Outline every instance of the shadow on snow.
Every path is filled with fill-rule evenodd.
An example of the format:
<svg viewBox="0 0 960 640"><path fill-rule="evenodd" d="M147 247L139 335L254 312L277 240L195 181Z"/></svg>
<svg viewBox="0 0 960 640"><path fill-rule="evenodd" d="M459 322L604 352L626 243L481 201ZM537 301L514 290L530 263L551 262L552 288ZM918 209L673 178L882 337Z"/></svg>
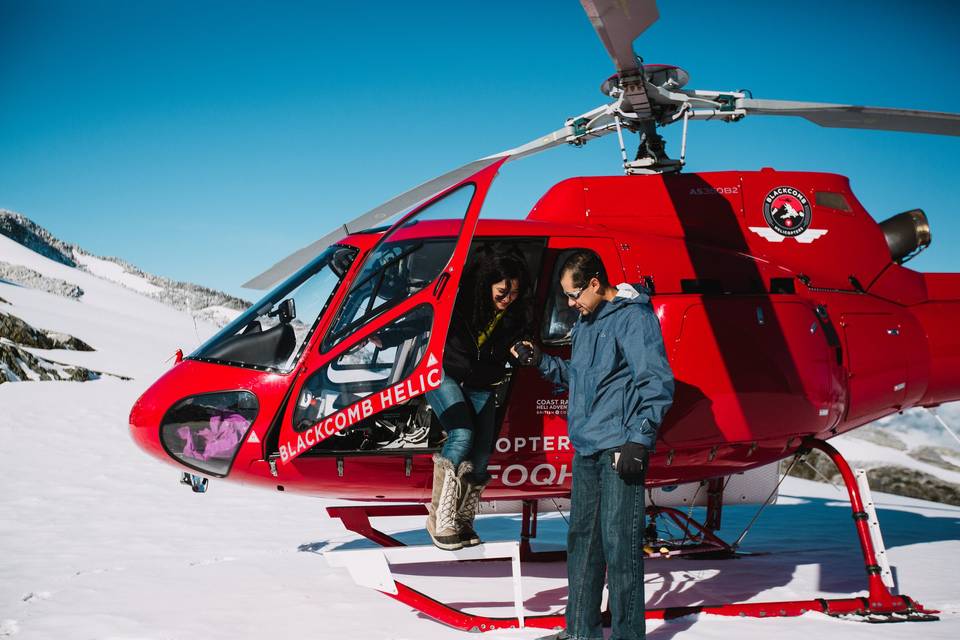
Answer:
<svg viewBox="0 0 960 640"><path fill-rule="evenodd" d="M646 561L646 600L648 608L674 607L747 601L766 591L789 585L800 566L812 566L820 578L814 588L827 594L848 595L865 590L866 582L863 561L845 492L837 492L837 499L805 498L798 504L769 506L745 537L740 550L762 554L727 560L707 560L692 558L658 559ZM944 517L932 517L909 511L876 505L887 549L931 542L960 539L960 520L955 509L943 508ZM509 561L407 564L394 568L398 579L433 577L453 578L460 581L511 576ZM477 529L484 540L492 541L518 539L521 516L478 517ZM541 514L534 550L564 548L567 527L565 521L556 514ZM556 613L566 605L566 584L526 595L525 608L531 614ZM757 506L726 506L719 536L734 542L756 512ZM566 564L530 562L523 564L523 578L566 582ZM504 599L493 602L454 602L434 594L452 607L478 612L490 608L512 608L511 594L505 588ZM697 616L690 616L662 625L648 636L665 640L695 624ZM431 544L424 530L410 530L390 534L408 545ZM317 553L334 548L328 540L302 544L298 550ZM360 538L335 547L343 550L374 547L373 542ZM816 594L766 594L765 600L808 598ZM703 517L703 509L694 509L694 517ZM904 585L907 592L923 585ZM925 510L937 512L942 509L932 505Z"/></svg>

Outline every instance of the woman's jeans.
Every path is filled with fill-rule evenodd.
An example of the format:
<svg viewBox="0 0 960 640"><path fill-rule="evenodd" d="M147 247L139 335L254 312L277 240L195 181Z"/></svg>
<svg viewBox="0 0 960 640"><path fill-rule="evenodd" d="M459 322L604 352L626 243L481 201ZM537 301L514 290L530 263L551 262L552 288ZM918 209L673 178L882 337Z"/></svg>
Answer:
<svg viewBox="0 0 960 640"><path fill-rule="evenodd" d="M447 434L447 438L441 450L441 456L449 460L456 466L467 459L472 462L473 472L469 480L477 484L485 483L489 478L487 471L487 463L492 452L493 446L495 419L495 404L492 390L464 388L454 379L444 373L441 384L437 389L428 391L425 395Z"/></svg>
<svg viewBox="0 0 960 640"><path fill-rule="evenodd" d="M573 464L570 521L567 546L569 594L566 612L567 633L572 640L598 640L603 638L600 613L601 597L605 574L607 579L612 623L611 640L639 640L645 638L644 551L644 481L623 481L613 467L613 450L607 450L590 456L574 455Z"/></svg>

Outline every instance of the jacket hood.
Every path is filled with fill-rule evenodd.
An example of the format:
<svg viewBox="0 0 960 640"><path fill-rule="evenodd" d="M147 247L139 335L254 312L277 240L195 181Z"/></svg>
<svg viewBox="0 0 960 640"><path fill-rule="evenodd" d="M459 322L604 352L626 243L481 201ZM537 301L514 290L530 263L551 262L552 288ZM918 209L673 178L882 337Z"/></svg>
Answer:
<svg viewBox="0 0 960 640"><path fill-rule="evenodd" d="M641 285L633 285L626 283L621 283L616 285L617 293L613 301L602 304L597 313L593 314L591 321L604 317L619 310L624 308L630 304L650 304L650 296L646 289Z"/></svg>
<svg viewBox="0 0 960 640"><path fill-rule="evenodd" d="M618 291L615 297L627 300L633 300L640 303L644 303L649 302L650 299L648 291L641 285L636 285L639 289L639 290L632 285L627 283L621 283L615 286Z"/></svg>

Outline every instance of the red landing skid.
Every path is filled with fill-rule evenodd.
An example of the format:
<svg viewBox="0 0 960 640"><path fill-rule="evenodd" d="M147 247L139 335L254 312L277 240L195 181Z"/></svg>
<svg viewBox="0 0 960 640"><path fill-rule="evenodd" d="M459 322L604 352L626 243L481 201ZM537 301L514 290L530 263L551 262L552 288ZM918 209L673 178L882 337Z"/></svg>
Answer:
<svg viewBox="0 0 960 640"><path fill-rule="evenodd" d="M736 553L727 543L716 536L706 527L680 511L669 507L651 506L646 509L648 521L659 517L670 521L679 532L679 537L655 540L645 550L645 558L665 558L701 554L709 554L715 557L733 557ZM397 547L406 546L401 541L374 527L369 518L376 517L428 515L424 504L404 504L400 505L370 505L327 508L328 516L341 519L344 527L384 547ZM523 562L554 562L566 560L566 550L544 551L534 551L530 541L537 536L537 501L523 501L520 549L520 557Z"/></svg>
<svg viewBox="0 0 960 640"><path fill-rule="evenodd" d="M883 582L859 487L850 466L835 448L823 441L809 440L805 444L808 449L818 449L828 455L836 465L848 490L854 522L866 568L868 596L863 597L707 605L646 609L646 619L672 619L699 613L718 615L765 618L796 616L813 611L835 616L847 616L869 622L936 621L936 610L927 610L907 596L894 595ZM490 617L472 614L450 607L395 580L395 593L383 593L432 618L454 628L473 632L522 627L557 629L565 627L564 615L538 615L519 617ZM646 557L668 557L707 553L734 554L733 549L704 526L675 509L663 507L649 507L648 515L670 518L683 534L682 541L672 540L647 551ZM345 527L385 547L405 546L402 542L373 527L369 517L427 515L425 504L342 507L328 507L328 515L341 519ZM529 541L536 536L536 502L524 503L520 548L521 559L525 561L555 561L566 559L563 551L534 552Z"/></svg>

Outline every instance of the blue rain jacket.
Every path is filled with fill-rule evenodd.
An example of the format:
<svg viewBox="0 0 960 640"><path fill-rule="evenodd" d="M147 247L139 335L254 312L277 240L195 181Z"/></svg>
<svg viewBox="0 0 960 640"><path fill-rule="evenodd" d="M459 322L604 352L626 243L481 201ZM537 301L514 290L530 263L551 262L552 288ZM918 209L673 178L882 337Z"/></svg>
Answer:
<svg viewBox="0 0 960 640"><path fill-rule="evenodd" d="M547 379L569 389L567 418L570 441L577 453L586 455L621 446L628 441L642 444L653 451L658 428L671 405L674 391L674 378L666 356L660 326L645 288L639 291L629 284L619 284L617 297L611 302L603 302L593 313L579 317L572 330L572 351L570 361L544 353L539 368Z"/></svg>

